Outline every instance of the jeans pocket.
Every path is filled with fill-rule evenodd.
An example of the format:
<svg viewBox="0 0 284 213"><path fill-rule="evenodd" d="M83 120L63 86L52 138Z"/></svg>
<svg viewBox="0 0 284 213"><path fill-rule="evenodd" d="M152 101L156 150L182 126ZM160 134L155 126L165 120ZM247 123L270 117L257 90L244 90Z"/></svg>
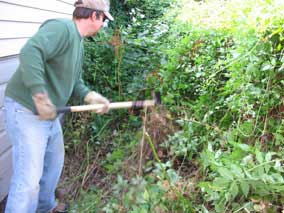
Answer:
<svg viewBox="0 0 284 213"><path fill-rule="evenodd" d="M15 103L15 112L19 113L23 113L33 115L35 115L32 111L20 104L16 102Z"/></svg>
<svg viewBox="0 0 284 213"><path fill-rule="evenodd" d="M15 101L14 108L14 118L15 122L19 125L23 125L26 122L31 122L36 121L40 118L36 115L30 110L20 104L16 102Z"/></svg>

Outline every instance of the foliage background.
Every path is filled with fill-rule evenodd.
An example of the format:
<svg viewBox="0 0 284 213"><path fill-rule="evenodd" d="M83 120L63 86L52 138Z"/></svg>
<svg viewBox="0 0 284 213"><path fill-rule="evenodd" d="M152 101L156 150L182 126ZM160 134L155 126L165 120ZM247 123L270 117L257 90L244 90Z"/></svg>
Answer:
<svg viewBox="0 0 284 213"><path fill-rule="evenodd" d="M284 129L283 124L283 86L284 82L283 31L283 16L284 2L280 0L184 1L128 0L122 1L112 0L112 12L117 19L98 35L86 41L85 80L89 86L114 101L133 100L143 98L151 98L151 91L156 90L162 93L164 107L155 111L143 111L137 112L122 110L110 112L108 115L80 114L69 115L66 121L65 132L67 157L62 187L66 188L70 195L70 199L75 199L72 212L243 212L281 212L283 208L284 189L283 150Z"/></svg>

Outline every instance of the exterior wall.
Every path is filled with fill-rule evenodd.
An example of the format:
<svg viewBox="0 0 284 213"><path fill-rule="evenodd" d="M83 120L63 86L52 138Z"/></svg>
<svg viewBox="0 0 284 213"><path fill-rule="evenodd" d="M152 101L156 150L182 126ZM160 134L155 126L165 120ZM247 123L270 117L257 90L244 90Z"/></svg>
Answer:
<svg viewBox="0 0 284 213"><path fill-rule="evenodd" d="M74 9L73 5L76 0L50 0L46 1L32 0L0 0L0 201L7 195L11 174L12 176L12 160L11 155L12 149L5 130L3 111L3 104L4 92L8 81L18 66L18 55L20 50L23 45L37 30L41 23L48 19L55 18L71 18L71 15Z"/></svg>

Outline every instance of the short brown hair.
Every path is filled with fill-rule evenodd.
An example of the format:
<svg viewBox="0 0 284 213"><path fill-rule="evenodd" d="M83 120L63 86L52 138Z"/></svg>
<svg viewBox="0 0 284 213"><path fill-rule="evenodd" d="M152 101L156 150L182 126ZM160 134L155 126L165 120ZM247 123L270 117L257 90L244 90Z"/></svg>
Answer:
<svg viewBox="0 0 284 213"><path fill-rule="evenodd" d="M81 2L83 1L79 0L75 2L74 5L76 7L74 11L73 12L73 18L76 19L86 19L90 18L93 14L94 11L96 13L96 17L98 20L103 13L102 11L95 10L83 7L78 7L76 6L83 3Z"/></svg>

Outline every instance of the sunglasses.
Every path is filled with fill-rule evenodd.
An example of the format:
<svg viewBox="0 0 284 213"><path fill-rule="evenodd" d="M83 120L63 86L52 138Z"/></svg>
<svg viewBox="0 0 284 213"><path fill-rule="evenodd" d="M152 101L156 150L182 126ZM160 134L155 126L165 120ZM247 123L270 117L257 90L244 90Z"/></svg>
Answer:
<svg viewBox="0 0 284 213"><path fill-rule="evenodd" d="M103 17L103 22L107 21L108 20L109 20L107 16L105 14Z"/></svg>

